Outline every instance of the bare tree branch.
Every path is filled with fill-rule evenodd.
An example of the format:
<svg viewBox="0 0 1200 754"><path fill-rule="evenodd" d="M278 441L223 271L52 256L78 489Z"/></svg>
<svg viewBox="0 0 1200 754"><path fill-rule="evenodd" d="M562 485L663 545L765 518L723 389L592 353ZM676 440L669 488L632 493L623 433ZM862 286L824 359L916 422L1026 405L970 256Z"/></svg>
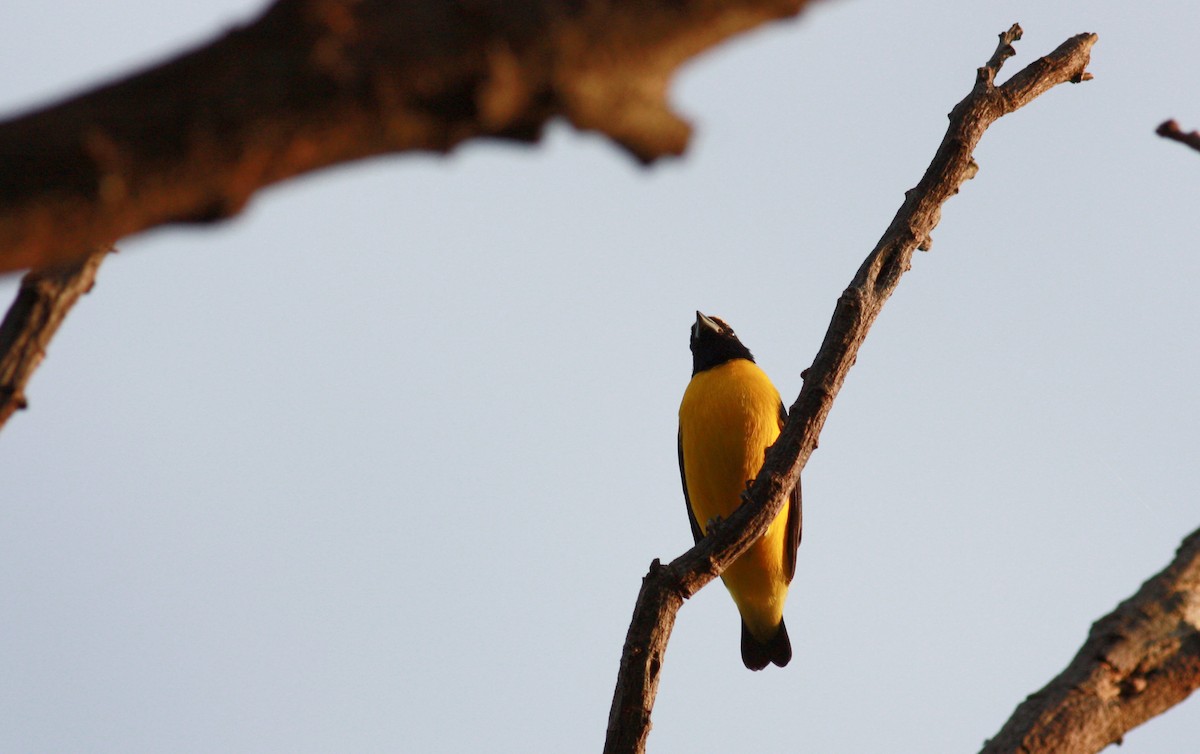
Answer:
<svg viewBox="0 0 1200 754"><path fill-rule="evenodd" d="M950 125L929 167L916 187L907 192L903 205L838 302L824 340L810 368L804 374L804 384L778 441L772 447L742 506L728 520L691 549L664 567L656 559L642 584L622 654L604 750L608 754L643 752L667 642L681 603L713 579L762 535L781 509L814 448L826 418L869 329L910 264L915 249L928 248L943 205L976 170L971 154L988 126L998 118L1021 107L1057 84L1089 80L1086 68L1096 34L1082 34L1069 39L1050 54L1035 61L998 87L993 82L1003 62L1014 53L1011 44L1022 36L1019 25L1000 35L1000 43L986 65L978 69L973 90L950 112Z"/></svg>
<svg viewBox="0 0 1200 754"><path fill-rule="evenodd" d="M1143 584L1139 591L1093 625L1088 637L1068 668L1022 703L994 739L985 743L982 754L1091 754L1120 741L1126 732L1184 700L1200 685L1200 529L1183 540L1172 564Z"/></svg>
<svg viewBox="0 0 1200 754"><path fill-rule="evenodd" d="M97 270L104 258L113 249L104 247L61 267L28 273L23 279L16 298L0 325L0 428L18 410L27 407L24 390L29 379L44 357L49 342L76 301L92 288Z"/></svg>
<svg viewBox="0 0 1200 754"><path fill-rule="evenodd" d="M561 115L579 128L604 133L645 162L683 152L691 129L669 106L665 93L678 65L728 37L771 20L797 14L808 0L456 0L276 0L259 19L185 55L136 75L0 125L0 272L64 262L84 250L165 223L207 223L234 216L260 188L308 171L373 155L410 150L447 151L470 138L491 137L536 141L545 122Z"/></svg>
<svg viewBox="0 0 1200 754"><path fill-rule="evenodd" d="M1157 127L1156 133L1162 137L1180 142L1200 152L1200 131L1193 130L1187 133L1183 132L1176 121L1172 119L1164 122Z"/></svg>

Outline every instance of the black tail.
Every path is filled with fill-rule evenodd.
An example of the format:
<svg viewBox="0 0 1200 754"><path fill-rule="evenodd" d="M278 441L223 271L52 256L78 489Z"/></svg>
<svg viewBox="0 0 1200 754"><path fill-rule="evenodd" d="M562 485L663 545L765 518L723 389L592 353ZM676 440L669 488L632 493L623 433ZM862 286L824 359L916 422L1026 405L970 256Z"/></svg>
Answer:
<svg viewBox="0 0 1200 754"><path fill-rule="evenodd" d="M773 663L780 667L787 666L792 656L792 651L785 623L781 620L776 635L765 643L760 642L752 635L743 620L741 628L741 651L743 662L748 669L757 671L765 668L768 664Z"/></svg>

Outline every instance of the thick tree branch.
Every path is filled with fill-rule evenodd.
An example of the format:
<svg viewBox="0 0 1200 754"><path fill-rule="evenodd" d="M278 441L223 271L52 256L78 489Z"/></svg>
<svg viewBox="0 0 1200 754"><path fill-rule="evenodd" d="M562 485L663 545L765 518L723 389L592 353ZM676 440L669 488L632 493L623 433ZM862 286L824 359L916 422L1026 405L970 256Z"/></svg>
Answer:
<svg viewBox="0 0 1200 754"><path fill-rule="evenodd" d="M1172 119L1164 122L1157 127L1156 133L1162 137L1180 142L1200 152L1200 131L1183 132L1176 121Z"/></svg>
<svg viewBox="0 0 1200 754"><path fill-rule="evenodd" d="M27 407L24 390L29 379L44 357L49 342L76 301L93 286L97 269L111 248L104 247L61 267L28 273L23 279L16 298L0 325L0 428L18 410Z"/></svg>
<svg viewBox="0 0 1200 754"><path fill-rule="evenodd" d="M941 207L976 170L971 154L988 126L998 118L1017 109L1057 84L1087 80L1086 66L1097 35L1084 33L1068 40L1047 56L1036 60L1000 87L993 83L1002 63L1014 53L1011 44L1021 36L1019 25L1000 35L1000 43L988 63L978 70L974 89L950 112L950 125L929 167L916 187L909 191L901 208L838 302L824 340L811 367L804 373L804 383L779 440L772 446L744 504L725 523L691 549L664 567L656 559L643 581L624 647L609 721L605 752L643 752L665 650L679 608L685 600L714 578L764 533L781 509L814 448L826 418L869 329L910 264L915 249L929 247L931 235L940 218Z"/></svg>
<svg viewBox="0 0 1200 754"><path fill-rule="evenodd" d="M684 150L691 128L670 109L665 93L679 64L728 37L774 19L795 15L808 0L366 0L276 0L261 18L183 56L129 78L0 125L0 272L64 262L84 249L165 223L218 221L237 213L258 189L296 175L341 162L404 150L447 151L467 139L488 136L533 141L548 120L561 115L580 128L604 133L646 162Z"/></svg>
<svg viewBox="0 0 1200 754"><path fill-rule="evenodd" d="M1091 754L1120 741L1126 732L1184 700L1200 683L1200 529L1185 538L1172 564L1143 584L1139 591L1093 625L1088 637L1069 667L1022 703L994 739L985 743L982 754Z"/></svg>

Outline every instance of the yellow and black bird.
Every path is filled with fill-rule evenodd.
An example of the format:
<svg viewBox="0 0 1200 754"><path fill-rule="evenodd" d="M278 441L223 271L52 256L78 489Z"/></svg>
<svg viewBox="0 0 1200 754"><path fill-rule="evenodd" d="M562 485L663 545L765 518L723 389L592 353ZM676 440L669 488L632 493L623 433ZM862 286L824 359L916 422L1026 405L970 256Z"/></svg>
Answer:
<svg viewBox="0 0 1200 754"><path fill-rule="evenodd" d="M691 527L696 543L705 535L709 521L728 518L741 504L741 495L763 464L765 451L777 439L787 415L777 389L754 361L753 356L724 321L697 312L690 339L694 370L680 407L678 445L681 474ZM744 664L751 670L761 670L771 663L783 667L791 660L792 650L782 615L789 585L794 575L797 551L801 536L801 494L798 482L787 504L760 539L721 574L741 614L741 651Z"/></svg>

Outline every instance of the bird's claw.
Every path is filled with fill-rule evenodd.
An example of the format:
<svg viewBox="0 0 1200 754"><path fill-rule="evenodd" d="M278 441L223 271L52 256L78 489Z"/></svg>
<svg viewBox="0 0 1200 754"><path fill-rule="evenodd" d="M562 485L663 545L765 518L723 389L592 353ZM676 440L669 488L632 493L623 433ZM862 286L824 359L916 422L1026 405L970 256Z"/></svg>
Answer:
<svg viewBox="0 0 1200 754"><path fill-rule="evenodd" d="M719 516L714 516L716 517L709 518L706 523L705 528L706 535L710 535L723 524L723 519Z"/></svg>

